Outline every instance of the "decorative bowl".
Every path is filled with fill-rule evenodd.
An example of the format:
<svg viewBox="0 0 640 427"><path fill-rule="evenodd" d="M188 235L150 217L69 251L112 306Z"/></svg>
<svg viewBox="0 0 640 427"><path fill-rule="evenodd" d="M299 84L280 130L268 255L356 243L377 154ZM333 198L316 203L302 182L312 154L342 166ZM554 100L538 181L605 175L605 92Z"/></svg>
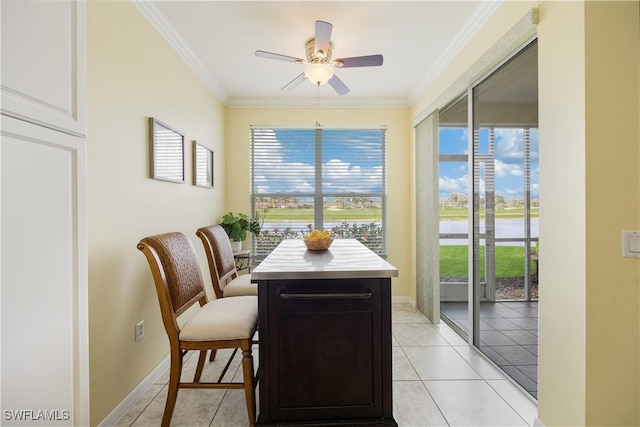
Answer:
<svg viewBox="0 0 640 427"><path fill-rule="evenodd" d="M333 241L333 239L311 240L306 240L305 238L304 242L308 250L316 251L320 251L327 250L331 245Z"/></svg>

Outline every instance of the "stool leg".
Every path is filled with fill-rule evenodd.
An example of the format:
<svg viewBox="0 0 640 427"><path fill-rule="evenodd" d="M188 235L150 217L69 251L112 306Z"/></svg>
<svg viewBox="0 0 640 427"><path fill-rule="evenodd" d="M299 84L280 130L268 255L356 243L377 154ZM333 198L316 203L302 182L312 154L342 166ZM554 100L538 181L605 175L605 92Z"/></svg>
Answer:
<svg viewBox="0 0 640 427"><path fill-rule="evenodd" d="M243 357L242 361L244 382L244 388L247 407L248 415L250 426L254 426L255 424L256 409L255 390L254 382L253 361L251 346L251 339L246 344L247 349L243 347L242 351Z"/></svg>
<svg viewBox="0 0 640 427"><path fill-rule="evenodd" d="M199 355L198 362L194 376L194 382L200 382L200 380L203 370L205 361L206 361L207 350L200 350Z"/></svg>
<svg viewBox="0 0 640 427"><path fill-rule="evenodd" d="M166 403L162 421L162 427L169 427L170 425L172 416L174 411L177 398L178 386L180 381L182 366L182 354L179 349L175 351L172 351L171 358L170 376Z"/></svg>

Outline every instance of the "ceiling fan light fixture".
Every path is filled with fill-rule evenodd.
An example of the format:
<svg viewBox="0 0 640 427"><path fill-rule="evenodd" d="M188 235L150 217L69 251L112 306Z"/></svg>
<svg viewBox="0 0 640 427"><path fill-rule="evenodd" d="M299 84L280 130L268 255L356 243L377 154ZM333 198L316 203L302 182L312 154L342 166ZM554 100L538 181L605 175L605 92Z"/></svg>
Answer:
<svg viewBox="0 0 640 427"><path fill-rule="evenodd" d="M382 54L352 57L346 57L332 60L332 53L333 45L331 41L332 24L318 19L315 23L315 37L308 40L305 46L305 59L259 50L255 51L255 56L306 65L306 69L281 89L290 91L307 79L317 87L327 82L339 96L349 93L349 89L335 73L335 69L362 67L374 67L383 65L383 58Z"/></svg>
<svg viewBox="0 0 640 427"><path fill-rule="evenodd" d="M333 67L329 64L323 63L315 63L307 66L304 72L305 76L316 85L320 85L324 84L334 75L334 71Z"/></svg>

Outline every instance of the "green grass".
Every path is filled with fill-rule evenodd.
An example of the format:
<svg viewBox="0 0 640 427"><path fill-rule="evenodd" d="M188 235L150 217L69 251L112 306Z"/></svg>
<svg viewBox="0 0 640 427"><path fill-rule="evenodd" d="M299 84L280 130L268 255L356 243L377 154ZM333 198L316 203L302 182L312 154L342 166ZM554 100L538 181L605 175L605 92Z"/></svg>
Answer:
<svg viewBox="0 0 640 427"><path fill-rule="evenodd" d="M442 245L440 248L440 275L444 277L468 277L468 246L464 245ZM517 277L524 277L524 247L510 246L496 246L496 278ZM480 267L481 277L484 277L484 265L485 253L484 248L481 248L480 255ZM533 270L533 263L531 266Z"/></svg>

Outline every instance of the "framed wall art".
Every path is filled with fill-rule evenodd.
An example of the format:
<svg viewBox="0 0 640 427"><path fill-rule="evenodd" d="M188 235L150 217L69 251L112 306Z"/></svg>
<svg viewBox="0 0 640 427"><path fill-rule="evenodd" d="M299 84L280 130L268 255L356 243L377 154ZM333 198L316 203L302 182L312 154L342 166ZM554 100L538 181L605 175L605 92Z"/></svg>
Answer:
<svg viewBox="0 0 640 427"><path fill-rule="evenodd" d="M151 117L150 116L149 121L150 158L150 178L178 183L185 183L185 158L184 153L185 149L184 140L184 135L167 125Z"/></svg>
<svg viewBox="0 0 640 427"><path fill-rule="evenodd" d="M213 173L214 157L213 151L193 140L193 184L200 187L210 188L214 187Z"/></svg>

